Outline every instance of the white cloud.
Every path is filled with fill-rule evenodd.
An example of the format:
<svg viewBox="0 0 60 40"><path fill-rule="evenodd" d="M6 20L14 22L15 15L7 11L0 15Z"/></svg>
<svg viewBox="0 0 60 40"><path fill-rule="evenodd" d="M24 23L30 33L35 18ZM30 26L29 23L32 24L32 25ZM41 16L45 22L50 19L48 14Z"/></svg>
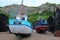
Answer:
<svg viewBox="0 0 60 40"><path fill-rule="evenodd" d="M24 0L24 5L31 6L38 6L44 3L49 2L51 3L55 3L59 4L60 2L59 0ZM21 4L21 1L23 0L0 0L0 6L4 6L14 4Z"/></svg>

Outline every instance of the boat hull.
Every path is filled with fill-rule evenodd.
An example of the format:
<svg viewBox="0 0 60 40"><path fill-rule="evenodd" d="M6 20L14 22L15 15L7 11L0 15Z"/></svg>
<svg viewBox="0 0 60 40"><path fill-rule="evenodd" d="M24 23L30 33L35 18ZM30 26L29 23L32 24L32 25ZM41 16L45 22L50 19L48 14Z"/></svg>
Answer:
<svg viewBox="0 0 60 40"><path fill-rule="evenodd" d="M48 26L38 26L34 28L36 29L35 30L39 31L40 30L48 30Z"/></svg>
<svg viewBox="0 0 60 40"><path fill-rule="evenodd" d="M9 29L11 33L20 34L31 34L32 32L32 28L28 27L30 26L22 25L9 25Z"/></svg>

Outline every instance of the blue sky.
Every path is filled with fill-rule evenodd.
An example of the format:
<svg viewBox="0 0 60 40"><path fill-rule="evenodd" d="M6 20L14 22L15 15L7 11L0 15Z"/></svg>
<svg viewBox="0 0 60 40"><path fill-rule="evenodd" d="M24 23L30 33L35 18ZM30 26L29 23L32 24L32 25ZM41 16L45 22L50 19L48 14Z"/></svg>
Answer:
<svg viewBox="0 0 60 40"><path fill-rule="evenodd" d="M29 6L40 6L40 5L45 3L48 2L53 3L60 4L60 0L24 0L24 3L22 4ZM13 4L21 4L21 1L23 0L0 0L0 6L3 6L1 7Z"/></svg>

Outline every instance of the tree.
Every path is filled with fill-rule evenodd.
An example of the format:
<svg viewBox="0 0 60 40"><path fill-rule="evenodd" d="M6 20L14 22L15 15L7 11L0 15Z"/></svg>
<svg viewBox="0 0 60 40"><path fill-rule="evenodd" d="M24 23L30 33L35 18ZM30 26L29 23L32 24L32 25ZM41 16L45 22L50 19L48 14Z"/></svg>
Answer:
<svg viewBox="0 0 60 40"><path fill-rule="evenodd" d="M29 20L32 24L34 22L32 21L37 21L38 19L38 13L31 13L33 14L29 14L28 17L28 22Z"/></svg>
<svg viewBox="0 0 60 40"><path fill-rule="evenodd" d="M10 15L10 14L4 11L0 10L0 15L2 13L9 17Z"/></svg>

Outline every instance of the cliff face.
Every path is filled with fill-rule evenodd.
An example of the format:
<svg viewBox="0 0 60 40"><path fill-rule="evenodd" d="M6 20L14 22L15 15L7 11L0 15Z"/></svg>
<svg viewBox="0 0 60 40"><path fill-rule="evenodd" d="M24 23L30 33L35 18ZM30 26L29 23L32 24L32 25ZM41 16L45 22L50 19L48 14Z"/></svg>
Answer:
<svg viewBox="0 0 60 40"><path fill-rule="evenodd" d="M11 5L0 8L0 10L2 10L8 13L9 12L12 10L14 13L14 15L19 15L20 13L20 7L21 5L20 5L15 4ZM36 11L37 10L33 7L28 7L23 5L23 9L22 10L23 12L22 13L27 15Z"/></svg>
<svg viewBox="0 0 60 40"><path fill-rule="evenodd" d="M22 8L23 13L21 14L26 14L27 15L32 13L41 12L45 10L49 10L53 12L54 10L54 8L55 4L47 3L45 4L40 5L42 6L36 7L30 7L23 5L23 10ZM14 15L19 15L20 13L20 7L21 5L14 4L12 5L7 6L3 7L0 7L0 10L2 10L8 13L11 9L12 10L14 11Z"/></svg>

